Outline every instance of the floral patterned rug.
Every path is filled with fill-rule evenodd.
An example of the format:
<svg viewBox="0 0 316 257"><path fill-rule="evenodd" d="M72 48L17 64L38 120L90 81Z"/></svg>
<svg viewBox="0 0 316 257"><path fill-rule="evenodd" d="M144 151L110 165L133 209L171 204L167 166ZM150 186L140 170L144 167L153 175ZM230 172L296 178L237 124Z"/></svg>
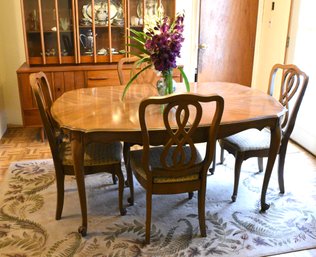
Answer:
<svg viewBox="0 0 316 257"><path fill-rule="evenodd" d="M54 220L56 199L53 160L45 160L18 162L11 165L7 177L0 185L0 256L14 257L41 256L115 257L134 256L186 256L190 257L201 256L263 256L312 247L316 247L316 171L312 169L292 170L286 174L286 194L279 196L275 171L269 187L267 198L272 207L264 214L259 213L259 201L263 174L256 173L256 160L244 162L238 197L234 204L230 200L233 184L233 159L226 165L218 165L214 176L208 176L206 207L207 237L201 239L198 227L196 193L191 201L187 198L187 194L175 195L153 196L153 203L151 245L144 245L145 197L144 191L137 183L135 190L135 206L128 206L126 200L130 192L126 187L124 196L128 215L120 217L117 202L117 185L113 185L110 175L105 174L87 176L86 181L88 208L88 235L83 238L76 231L81 222L80 209L74 177L67 177L66 182L65 202L62 219L58 221Z"/></svg>

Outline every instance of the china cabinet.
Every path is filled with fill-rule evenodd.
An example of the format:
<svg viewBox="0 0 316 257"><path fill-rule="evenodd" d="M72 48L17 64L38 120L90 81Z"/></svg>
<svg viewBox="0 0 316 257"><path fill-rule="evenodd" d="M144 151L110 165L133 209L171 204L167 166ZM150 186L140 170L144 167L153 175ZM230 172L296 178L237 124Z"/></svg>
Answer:
<svg viewBox="0 0 316 257"><path fill-rule="evenodd" d="M64 92L75 88L114 85L120 85L117 73L117 62L122 58L128 55L130 39L130 28L141 31L147 17L151 17L157 13L158 6L162 6L165 15L175 18L176 0L21 0L21 3L26 61L17 71L23 122L23 126L30 126L41 127L40 117L35 103L32 97L29 81L29 74L33 72L44 71L50 80L54 99L58 97ZM175 80L180 80L179 74L175 72ZM125 72L129 76L128 66Z"/></svg>
<svg viewBox="0 0 316 257"><path fill-rule="evenodd" d="M175 16L175 0L171 1L164 0L21 0L27 64L32 65L96 63L109 63L116 62L125 55L125 52L129 50L126 45L129 41L129 29L142 30L145 17L152 17L157 12L158 6L162 6L165 14L172 18Z"/></svg>

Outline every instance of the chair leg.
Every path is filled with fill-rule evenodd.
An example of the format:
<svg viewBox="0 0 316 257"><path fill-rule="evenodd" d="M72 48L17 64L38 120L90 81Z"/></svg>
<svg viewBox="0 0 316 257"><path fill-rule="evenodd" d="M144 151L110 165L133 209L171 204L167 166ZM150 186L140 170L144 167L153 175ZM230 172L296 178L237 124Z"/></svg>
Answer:
<svg viewBox="0 0 316 257"><path fill-rule="evenodd" d="M209 172L212 174L210 175L214 175L216 164L216 147L215 145L213 159L212 161L211 168L209 168Z"/></svg>
<svg viewBox="0 0 316 257"><path fill-rule="evenodd" d="M43 127L41 127L40 130L40 137L42 142L46 141L45 140L45 132Z"/></svg>
<svg viewBox="0 0 316 257"><path fill-rule="evenodd" d="M241 166L243 161L243 157L244 157L242 153L237 153L236 157L235 158L235 163L234 186L233 194L231 198L233 202L235 202L237 197L239 181L240 176Z"/></svg>
<svg viewBox="0 0 316 257"><path fill-rule="evenodd" d="M220 164L223 164L224 162L224 148L221 147L220 158Z"/></svg>
<svg viewBox="0 0 316 257"><path fill-rule="evenodd" d="M126 169L129 167L127 167L129 164L130 154L130 150L131 144L129 143L123 142L123 157ZM125 184L128 188L129 187L128 180L129 179L126 179Z"/></svg>
<svg viewBox="0 0 316 257"><path fill-rule="evenodd" d="M286 154L288 141L282 143L279 151L278 164L278 181L279 185L280 193L283 194L285 193L284 180L284 167Z"/></svg>
<svg viewBox="0 0 316 257"><path fill-rule="evenodd" d="M257 171L261 173L263 170L263 158L261 157L259 157L257 158L258 162L258 167L259 171Z"/></svg>
<svg viewBox="0 0 316 257"><path fill-rule="evenodd" d="M145 242L146 244L150 244L150 240L151 226L151 221L152 203L152 193L147 188L146 195L146 223L145 238Z"/></svg>
<svg viewBox="0 0 316 257"><path fill-rule="evenodd" d="M112 174L112 178L113 184L117 184L117 178L115 174Z"/></svg>
<svg viewBox="0 0 316 257"><path fill-rule="evenodd" d="M128 200L127 200L131 207L132 206L134 205L134 194L133 179L133 175L131 170L127 172L127 177L130 190L130 197L128 197Z"/></svg>
<svg viewBox="0 0 316 257"><path fill-rule="evenodd" d="M200 188L202 189L198 190L198 211L199 223L201 235L202 237L206 237L206 233L205 216L205 188Z"/></svg>
<svg viewBox="0 0 316 257"><path fill-rule="evenodd" d="M56 220L60 220L61 218L64 202L64 184L65 176L59 172L57 170L56 174L56 178L57 192L57 200L56 213L55 218Z"/></svg>
<svg viewBox="0 0 316 257"><path fill-rule="evenodd" d="M123 216L125 215L127 211L126 210L123 206L123 202L124 186L124 177L122 173L120 164L118 164L115 169L116 170L116 174L118 178L118 198L120 214Z"/></svg>
<svg viewBox="0 0 316 257"><path fill-rule="evenodd" d="M128 203L132 206L134 203L134 193L133 180L133 176L132 171L130 165L130 144L124 142L123 151L123 155L126 169L127 177L127 182L124 183L130 188L130 196L128 199Z"/></svg>

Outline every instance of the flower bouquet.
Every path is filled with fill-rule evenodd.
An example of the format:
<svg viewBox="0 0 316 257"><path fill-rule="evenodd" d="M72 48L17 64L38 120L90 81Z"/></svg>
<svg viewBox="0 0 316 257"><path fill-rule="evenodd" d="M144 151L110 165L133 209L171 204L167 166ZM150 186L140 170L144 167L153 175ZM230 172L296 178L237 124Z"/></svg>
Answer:
<svg viewBox="0 0 316 257"><path fill-rule="evenodd" d="M184 14L178 14L173 22L171 22L169 17L164 17L158 9L158 15L156 16L154 21L149 21L145 19L145 24L144 31L138 31L131 29L130 30L132 34L130 37L134 42L127 45L138 50L139 54L131 53L134 55L140 57L136 64L137 66L142 67L138 73L132 75L123 92L122 99L123 99L128 89L139 74L150 68L154 67L156 71L161 73L164 84L165 82L164 94L169 94L174 92L172 74L174 68L178 68L182 76L188 92L190 91L190 86L186 75L182 67L178 67L175 60L180 56L180 52L184 38L182 34L184 29L183 20L184 22ZM141 65L145 63L147 65Z"/></svg>

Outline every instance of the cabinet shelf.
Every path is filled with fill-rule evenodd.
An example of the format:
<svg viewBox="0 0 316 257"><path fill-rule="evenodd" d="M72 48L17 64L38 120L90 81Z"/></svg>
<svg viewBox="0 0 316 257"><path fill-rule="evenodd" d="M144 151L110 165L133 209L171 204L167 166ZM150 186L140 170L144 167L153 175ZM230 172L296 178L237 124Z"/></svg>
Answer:
<svg viewBox="0 0 316 257"><path fill-rule="evenodd" d="M172 18L175 16L175 0L168 1L164 0L110 0L111 4L109 6L107 0L22 0L22 9L27 61L28 65L36 65L40 64L44 65L54 63L64 64L64 52L73 53L74 58L72 58L73 64L85 63L90 61L92 65L99 62L117 62L118 59L115 53L115 58L99 58L98 54L98 50L103 48L108 49L113 48L119 50L124 50L127 54L130 50L127 45L130 41L129 36L129 27L138 30L143 30L143 21L146 14L156 12L153 8L162 4L166 14ZM104 14L102 18L98 14L100 7L107 8L104 13L112 13L110 24L104 23ZM51 60L45 55L41 56L42 60L37 59L41 52L46 53L48 48L56 51L56 59ZM85 50L94 54L88 61L81 58ZM94 14L90 11L94 5ZM135 25L136 20L139 24ZM125 56L120 54L121 58Z"/></svg>

